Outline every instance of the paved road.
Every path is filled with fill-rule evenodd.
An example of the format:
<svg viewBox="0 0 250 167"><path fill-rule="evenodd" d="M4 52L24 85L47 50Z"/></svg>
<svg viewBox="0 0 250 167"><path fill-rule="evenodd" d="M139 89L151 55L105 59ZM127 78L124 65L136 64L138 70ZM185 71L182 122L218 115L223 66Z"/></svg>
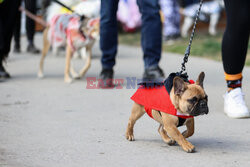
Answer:
<svg viewBox="0 0 250 167"><path fill-rule="evenodd" d="M157 131L158 124L145 115L135 126L135 142L129 142L125 139L124 135L132 103L130 97L136 89L127 89L126 77L134 77L141 78L143 71L142 53L139 48L120 46L115 71L115 78L125 79L122 89L105 90L93 89L86 89L86 78L67 84L63 83L64 56L55 57L51 55L46 59L45 70L45 78L41 80L36 77L38 68L39 56L24 53L20 54L10 54L7 68L13 79L0 83L0 159L0 167L70 167L117 166L146 166L183 166L202 167L221 166L244 167L250 165L250 119L244 119L236 120L227 118L223 113L223 100L222 95L225 90L225 83L223 77L222 63L200 58L191 57L187 67L190 78L196 79L200 71L205 71L206 75L205 82L205 88L209 97L209 103L210 111L209 115L196 118L196 133L189 139L196 147L197 153L187 154L179 146L167 146L161 139ZM179 70L183 56L167 53L162 56L161 64L166 74ZM86 77L97 77L101 69L100 62L100 52L96 46L91 69L87 73ZM244 69L244 89L248 106L250 97L249 78L250 67ZM76 67L81 68L82 60L74 60ZM39 34L36 39L37 45L41 48L41 37ZM25 39L21 40L25 43Z"/></svg>

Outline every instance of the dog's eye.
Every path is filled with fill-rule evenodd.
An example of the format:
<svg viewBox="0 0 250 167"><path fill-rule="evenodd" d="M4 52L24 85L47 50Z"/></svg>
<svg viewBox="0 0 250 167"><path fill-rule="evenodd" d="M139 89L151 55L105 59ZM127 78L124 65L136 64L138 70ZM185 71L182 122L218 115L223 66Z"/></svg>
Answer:
<svg viewBox="0 0 250 167"><path fill-rule="evenodd" d="M196 97L194 97L191 99L186 100L190 103L192 103L192 104L197 102L198 100L198 98Z"/></svg>

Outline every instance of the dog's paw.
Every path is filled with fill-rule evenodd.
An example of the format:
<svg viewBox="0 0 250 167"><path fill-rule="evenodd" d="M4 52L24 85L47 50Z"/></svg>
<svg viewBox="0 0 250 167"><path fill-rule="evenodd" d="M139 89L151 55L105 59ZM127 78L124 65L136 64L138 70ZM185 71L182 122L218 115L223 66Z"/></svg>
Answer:
<svg viewBox="0 0 250 167"><path fill-rule="evenodd" d="M129 130L127 130L126 135L126 139L130 141L134 141L134 137L133 132L132 132Z"/></svg>
<svg viewBox="0 0 250 167"><path fill-rule="evenodd" d="M37 77L41 79L44 78L44 74L42 72L38 72Z"/></svg>
<svg viewBox="0 0 250 167"><path fill-rule="evenodd" d="M183 150L187 152L187 153L191 153L195 152L195 146L190 143L191 142L186 142L186 143L182 145Z"/></svg>
<svg viewBox="0 0 250 167"><path fill-rule="evenodd" d="M134 141L134 135L126 135L127 140L132 141Z"/></svg>
<svg viewBox="0 0 250 167"><path fill-rule="evenodd" d="M68 77L65 77L64 80L65 83L72 83L73 79L72 81L72 78Z"/></svg>

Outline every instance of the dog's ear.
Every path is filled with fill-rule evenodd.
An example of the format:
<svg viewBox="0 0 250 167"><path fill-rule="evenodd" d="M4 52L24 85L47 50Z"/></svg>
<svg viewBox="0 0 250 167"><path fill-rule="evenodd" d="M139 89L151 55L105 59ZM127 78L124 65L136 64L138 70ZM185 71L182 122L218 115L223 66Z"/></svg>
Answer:
<svg viewBox="0 0 250 167"><path fill-rule="evenodd" d="M202 71L199 75L197 81L196 79L196 84L199 85L203 88L203 83L205 75L204 71L203 73Z"/></svg>
<svg viewBox="0 0 250 167"><path fill-rule="evenodd" d="M182 79L179 77L175 77L173 81L174 94L177 95L181 96L187 88L187 86L183 80L184 79Z"/></svg>

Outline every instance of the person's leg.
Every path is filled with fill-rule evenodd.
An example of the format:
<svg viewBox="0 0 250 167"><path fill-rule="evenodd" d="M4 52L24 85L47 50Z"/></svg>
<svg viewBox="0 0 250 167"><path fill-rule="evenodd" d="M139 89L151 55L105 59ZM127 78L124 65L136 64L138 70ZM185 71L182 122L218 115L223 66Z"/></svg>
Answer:
<svg viewBox="0 0 250 167"><path fill-rule="evenodd" d="M242 72L244 65L247 51L249 35L250 31L250 11L249 13L250 5L250 1L248 0L242 0L238 1L230 0L225 0L225 4L227 17L227 23L225 32L223 37L222 46L222 56L224 69L227 74L237 74Z"/></svg>
<svg viewBox="0 0 250 167"><path fill-rule="evenodd" d="M35 24L34 20L30 19L27 15L26 18L26 29L27 37L29 44L33 44L33 42L35 31ZM25 0L25 7L27 10L33 14L36 14L36 0Z"/></svg>
<svg viewBox="0 0 250 167"><path fill-rule="evenodd" d="M7 0L9 1L4 1L0 6L0 39L0 77L3 78L9 78L10 76L6 71L3 65L3 61L7 58L8 55L10 50L11 40L13 34L15 21L17 16L18 8L20 5L20 0Z"/></svg>
<svg viewBox="0 0 250 167"><path fill-rule="evenodd" d="M5 76L4 75L3 72L4 74L5 70L3 66L3 62L5 58L5 55L3 54L4 44L4 38L2 37L4 37L3 33L4 35L3 28L4 30L3 23L2 15L3 9L2 11L3 7L2 9L2 4L0 4L0 79Z"/></svg>
<svg viewBox="0 0 250 167"><path fill-rule="evenodd" d="M29 44L33 44L33 42L35 31L35 21L30 18L27 15L26 17L26 29L27 37ZM36 14L36 0L25 0L25 8L30 12L33 14Z"/></svg>
<svg viewBox="0 0 250 167"><path fill-rule="evenodd" d="M246 108L241 90L242 72L245 62L248 44L250 29L250 15L249 11L250 7L250 0L242 0L238 1L230 0L224 0L225 4L226 11L227 17L227 23L225 32L223 37L222 46L222 55L223 65L225 73L225 78L227 82L228 89L228 93L226 93L225 98L225 104L224 109L228 116L236 118L241 117L245 117L250 116L249 112ZM235 107L231 106L235 103Z"/></svg>
<svg viewBox="0 0 250 167"><path fill-rule="evenodd" d="M116 15L118 7L118 4L119 0L101 0L101 9L100 30L100 48L102 52L101 62L102 66L102 70L100 76L104 83L103 87L112 87L113 85L112 78L113 80L113 67L115 64L115 59L117 52L118 39L117 24L117 19Z"/></svg>
<svg viewBox="0 0 250 167"><path fill-rule="evenodd" d="M145 72L143 78L148 79L153 79L163 77L164 75L162 71L159 67L158 65L161 57L162 41L162 26L160 18L160 12L159 14L160 7L158 1L159 0L137 0L137 3L139 6L140 11L142 15L141 42L142 47L144 55L144 62Z"/></svg>
<svg viewBox="0 0 250 167"><path fill-rule="evenodd" d="M117 51L118 38L117 25L117 20L116 15L118 7L118 4L119 0L101 0L101 10L100 29L100 47L102 52L102 56L101 61L103 69L112 69L115 64L115 58Z"/></svg>
<svg viewBox="0 0 250 167"><path fill-rule="evenodd" d="M14 48L14 52L19 53L20 51L20 37L21 21L21 13L19 10L18 12L14 28L14 34L13 32L14 36L14 39L15 43Z"/></svg>
<svg viewBox="0 0 250 167"><path fill-rule="evenodd" d="M4 34L3 36L4 32L3 17L4 9L3 11L4 7L3 4L0 4L0 63L2 62L3 58L3 54L4 42ZM1 67L1 64L0 65Z"/></svg>
<svg viewBox="0 0 250 167"><path fill-rule="evenodd" d="M34 44L35 27L35 21L31 19L27 16L26 17L26 31L27 35L28 43L27 51L33 53L38 54L36 53L40 53L40 50L37 49ZM37 10L36 6L36 2L38 1L34 0L25 0L25 8L33 14L36 14L36 10Z"/></svg>

